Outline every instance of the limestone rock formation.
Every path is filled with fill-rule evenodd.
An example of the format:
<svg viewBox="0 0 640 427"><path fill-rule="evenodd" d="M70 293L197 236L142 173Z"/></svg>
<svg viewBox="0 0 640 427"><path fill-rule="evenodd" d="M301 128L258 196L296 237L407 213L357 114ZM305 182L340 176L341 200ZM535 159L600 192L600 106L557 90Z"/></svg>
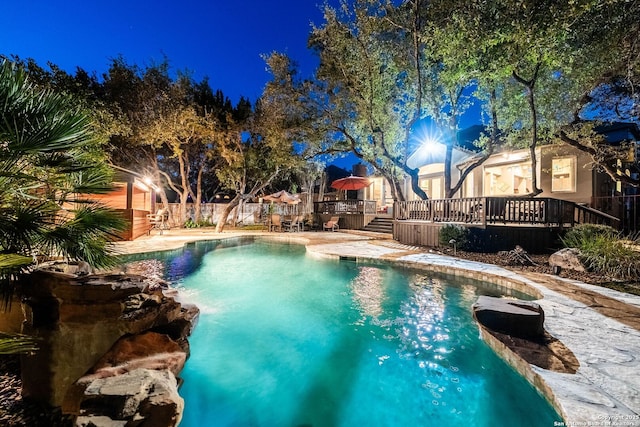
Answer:
<svg viewBox="0 0 640 427"><path fill-rule="evenodd" d="M30 283L25 286L25 296L22 308L25 314L23 332L40 338L40 350L34 354L22 356L23 395L55 407L61 407L64 413L78 415L77 425L124 425L121 420L135 418L137 425L172 426L179 422L183 405L182 400L177 393L178 376L189 354L188 338L197 322L199 311L193 304L183 306L152 282L141 276L121 275L80 275L54 271L37 271L32 274ZM121 401L121 412L115 413L109 412L110 404ZM150 424L139 424L139 420L154 419ZM163 422L159 421L160 417L169 417ZM106 397L99 397L104 390Z"/></svg>
<svg viewBox="0 0 640 427"><path fill-rule="evenodd" d="M139 368L158 370L169 370L176 376L182 371L186 358L186 354L176 342L166 335L155 332L147 332L137 335L123 337L97 362L90 377L102 378L113 376Z"/></svg>
<svg viewBox="0 0 640 427"><path fill-rule="evenodd" d="M492 330L517 337L532 338L541 337L544 333L544 313L539 304L533 302L485 296L480 296L477 301L472 307L474 316L482 325Z"/></svg>
<svg viewBox="0 0 640 427"><path fill-rule="evenodd" d="M564 248L550 255L548 262L551 267L558 267L561 269L575 270L576 271L583 272L586 270L580 260L580 251L575 248Z"/></svg>
<svg viewBox="0 0 640 427"><path fill-rule="evenodd" d="M177 392L177 381L174 375L168 371L159 371L141 368L117 376L97 379L91 382L85 392L85 399L82 403L81 410L76 422L76 426L103 425L119 425L142 425L171 427L178 425L182 417L184 402Z"/></svg>
<svg viewBox="0 0 640 427"><path fill-rule="evenodd" d="M480 296L473 306L474 317L483 326L480 331L483 338L492 348L498 352L517 370L527 378L530 371L529 364L548 370L569 374L575 374L581 364L570 349L543 329L544 313L541 307L537 303L526 301ZM510 356L511 353L517 355L523 362Z"/></svg>

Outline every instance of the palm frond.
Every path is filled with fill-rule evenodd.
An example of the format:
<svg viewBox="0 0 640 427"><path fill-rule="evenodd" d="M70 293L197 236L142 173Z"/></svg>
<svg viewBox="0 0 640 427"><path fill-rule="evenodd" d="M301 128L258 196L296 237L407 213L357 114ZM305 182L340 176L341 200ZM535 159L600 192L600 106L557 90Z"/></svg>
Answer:
<svg viewBox="0 0 640 427"><path fill-rule="evenodd" d="M0 272L5 271L16 271L21 269L33 263L33 258L17 254L0 254Z"/></svg>
<svg viewBox="0 0 640 427"><path fill-rule="evenodd" d="M111 259L109 244L120 230L124 230L124 221L114 212L84 200L82 195L109 191L112 177L104 163L104 153L99 152L101 141L93 131L90 115L84 110L83 103L50 89L39 87L30 81L24 69L6 60L0 60L0 253L7 254L0 262L0 291L6 298L33 261L31 254L35 252L48 257L65 257L71 260L83 260L97 267L110 265ZM75 211L67 209L72 202L76 207Z"/></svg>
<svg viewBox="0 0 640 427"><path fill-rule="evenodd" d="M14 293L17 277L24 272L26 268L34 262L33 258L17 254L0 254L0 302L3 309L10 305L11 298Z"/></svg>
<svg viewBox="0 0 640 427"><path fill-rule="evenodd" d="M18 334L10 334L0 333L0 354L13 354L34 352L38 350L38 341L36 338Z"/></svg>
<svg viewBox="0 0 640 427"><path fill-rule="evenodd" d="M118 233L125 229L125 221L118 212L95 204L82 205L78 209L68 212L73 216L52 229L46 231L39 242L47 253L57 253L72 260L84 261L95 267L104 267L113 266L115 261L109 252L109 243L118 238Z"/></svg>

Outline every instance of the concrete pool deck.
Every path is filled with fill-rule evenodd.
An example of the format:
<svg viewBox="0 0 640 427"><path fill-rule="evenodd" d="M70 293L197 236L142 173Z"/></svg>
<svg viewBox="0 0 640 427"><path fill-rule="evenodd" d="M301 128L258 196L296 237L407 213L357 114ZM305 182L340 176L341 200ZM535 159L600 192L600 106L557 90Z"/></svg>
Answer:
<svg viewBox="0 0 640 427"><path fill-rule="evenodd" d="M118 242L115 247L119 253L128 254L177 249L187 243L202 240L215 240L246 236L256 236L276 241L305 244L309 253L317 257L345 258L360 261L389 261L400 265L491 282L501 286L518 288L527 287L540 297L537 301L545 311L545 328L551 335L564 343L574 354L580 364L577 374L566 374L549 371L529 364L494 346L511 364L537 386L547 397L565 419L564 423L558 420L557 426L640 426L640 297L553 276L519 271L427 252L422 248L403 245L390 239L388 235L373 233L319 232L282 233L231 231L217 234L207 229L171 229L160 235L145 236L132 242ZM518 420L496 420L497 425L514 425Z"/></svg>

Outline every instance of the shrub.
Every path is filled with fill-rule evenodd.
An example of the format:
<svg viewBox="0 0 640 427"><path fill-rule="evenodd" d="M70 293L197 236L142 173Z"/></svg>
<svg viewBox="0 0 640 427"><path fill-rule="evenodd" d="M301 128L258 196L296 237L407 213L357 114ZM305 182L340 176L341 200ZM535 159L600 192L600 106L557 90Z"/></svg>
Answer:
<svg viewBox="0 0 640 427"><path fill-rule="evenodd" d="M579 249L581 254L581 260L587 269L601 274L605 274L617 279L628 280L636 280L640 273L640 253L634 246L633 242L625 238L617 231L611 227L600 225L586 225L578 225L564 235L562 241L565 246Z"/></svg>
<svg viewBox="0 0 640 427"><path fill-rule="evenodd" d="M184 224L184 228L194 228L207 227L215 225L208 220L207 219L203 219L196 222L190 218L189 217Z"/></svg>
<svg viewBox="0 0 640 427"><path fill-rule="evenodd" d="M568 231L562 239L563 243L568 247L578 247L573 245L575 243L584 242L584 241L601 236L608 238L619 238L619 232L615 229L607 225L591 224L580 224Z"/></svg>
<svg viewBox="0 0 640 427"><path fill-rule="evenodd" d="M439 234L439 241L441 245L446 246L451 246L450 240L455 240L457 248L464 250L468 248L469 242L469 234L470 232L468 228L460 225L452 224L448 224L440 229Z"/></svg>

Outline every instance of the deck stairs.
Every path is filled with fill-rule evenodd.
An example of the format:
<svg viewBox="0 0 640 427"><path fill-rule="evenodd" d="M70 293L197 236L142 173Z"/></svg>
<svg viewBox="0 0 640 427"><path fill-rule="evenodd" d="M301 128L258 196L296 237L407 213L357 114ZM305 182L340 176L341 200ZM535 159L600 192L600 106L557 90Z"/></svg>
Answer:
<svg viewBox="0 0 640 427"><path fill-rule="evenodd" d="M362 229L365 231L383 233L393 233L393 218L389 217L376 217Z"/></svg>

